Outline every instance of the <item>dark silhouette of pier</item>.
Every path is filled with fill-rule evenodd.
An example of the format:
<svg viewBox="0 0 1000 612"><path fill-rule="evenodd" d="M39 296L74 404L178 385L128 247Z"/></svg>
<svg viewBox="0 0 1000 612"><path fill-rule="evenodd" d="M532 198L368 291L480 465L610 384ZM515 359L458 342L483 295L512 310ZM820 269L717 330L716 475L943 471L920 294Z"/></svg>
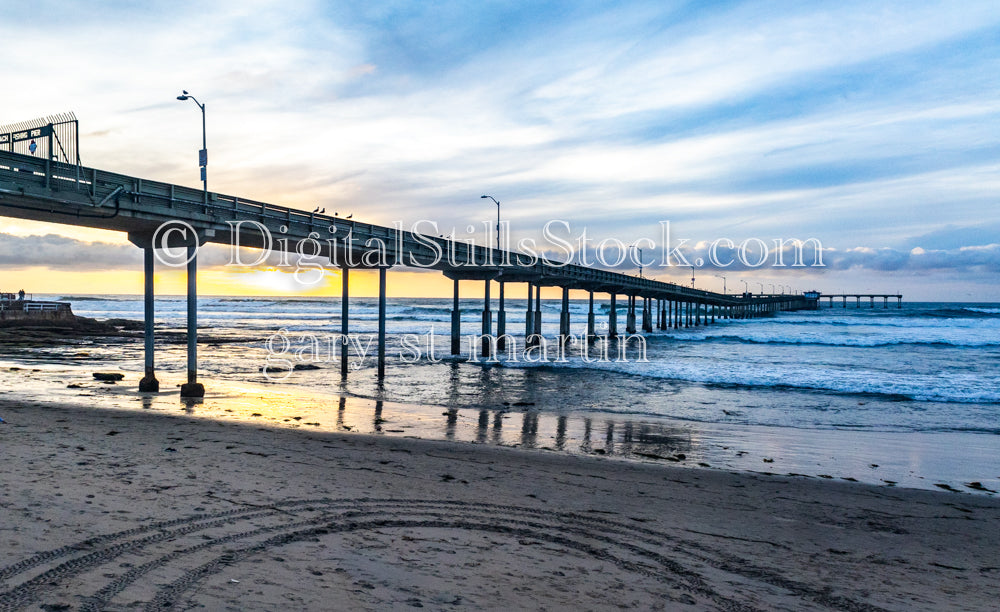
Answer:
<svg viewBox="0 0 1000 612"><path fill-rule="evenodd" d="M887 310L889 298L895 299L897 308L902 308L902 294L823 294L820 299L827 299L830 307L834 307L834 298L840 298L843 309L847 307L848 298L855 298L856 308L861 308L861 298L869 298L870 308L875 308L875 299L880 297L883 301L883 308Z"/></svg>

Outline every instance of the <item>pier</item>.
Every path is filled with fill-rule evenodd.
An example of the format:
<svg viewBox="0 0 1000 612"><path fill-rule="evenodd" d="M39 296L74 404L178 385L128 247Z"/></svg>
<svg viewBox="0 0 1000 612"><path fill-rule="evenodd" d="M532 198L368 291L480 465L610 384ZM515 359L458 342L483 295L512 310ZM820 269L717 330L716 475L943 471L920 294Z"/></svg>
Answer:
<svg viewBox="0 0 1000 612"><path fill-rule="evenodd" d="M479 351L485 356L516 349L519 337L526 349L545 341L541 324L541 287L561 288L561 311L557 337L560 347L571 342L569 300L570 290L586 291L589 305L585 340L589 345L598 337L594 303L597 295L606 295L610 304L606 336L611 339L673 329L716 324L718 320L764 316L779 311L817 308L817 297L809 294L734 295L716 293L600 269L533 258L525 254L438 237L248 199L99 170L57 160L50 141L43 158L12 151L0 151L0 215L124 232L144 255L145 376L140 383L140 391L158 392L155 368L154 313L154 249L164 248L187 253L187 287L188 375L181 396L200 397L205 391L197 376L197 248L208 242L293 253L304 240L317 246L316 256L342 271L341 333L345 341L350 331L348 277L351 269L377 269L379 274L377 376L385 376L386 350L385 330L387 270L397 266L435 270L452 280L454 303L451 322L451 352L457 356L461 351L461 324L458 303L460 282L482 283L483 304ZM524 334L506 328L504 294L508 283L524 283L529 287ZM624 330L619 328L617 303L623 296L627 306ZM490 306L492 284L496 283L499 299L496 320ZM341 347L342 374L348 374L347 341Z"/></svg>
<svg viewBox="0 0 1000 612"><path fill-rule="evenodd" d="M867 298L871 308L875 308L875 302L876 298L882 298L883 308L888 309L889 299L896 299L896 308L902 308L902 294L823 294L820 299L827 299L830 308L834 308L834 299L840 298L842 308L847 308L848 298L852 298L855 300L856 308L861 308L861 302L862 298Z"/></svg>

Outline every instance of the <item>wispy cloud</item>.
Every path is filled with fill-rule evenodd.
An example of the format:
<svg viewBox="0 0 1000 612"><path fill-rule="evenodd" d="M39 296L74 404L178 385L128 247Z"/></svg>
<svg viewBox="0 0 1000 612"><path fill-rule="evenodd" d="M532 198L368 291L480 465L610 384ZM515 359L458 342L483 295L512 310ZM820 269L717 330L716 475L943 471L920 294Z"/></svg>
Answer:
<svg viewBox="0 0 1000 612"><path fill-rule="evenodd" d="M828 4L729 2L363 3L248 1L127 3L108 0L95 3L7 3L0 11L0 45L5 52L5 122L73 109L82 118L84 163L166 181L196 184L200 126L195 106L173 100L183 87L207 103L210 189L311 209L318 204L381 223L425 218L460 227L487 219L493 211L477 200L482 191L497 195L519 236L537 235L545 220L561 217L609 237L642 237L661 220L676 222L693 241L745 236L819 238L859 270L909 269L941 250L939 260L971 271L961 247L984 247L982 234L960 229L995 222L1000 156L1000 11L995 2L842 2Z"/></svg>

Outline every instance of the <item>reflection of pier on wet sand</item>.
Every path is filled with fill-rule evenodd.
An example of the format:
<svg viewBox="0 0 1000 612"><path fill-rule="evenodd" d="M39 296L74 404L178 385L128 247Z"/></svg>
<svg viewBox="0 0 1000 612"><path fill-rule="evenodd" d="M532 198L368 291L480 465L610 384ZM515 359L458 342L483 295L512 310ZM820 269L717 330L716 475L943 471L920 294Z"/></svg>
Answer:
<svg viewBox="0 0 1000 612"><path fill-rule="evenodd" d="M526 406L506 406L496 409L444 408L437 423L414 423L412 407L389 403L379 399L351 400L343 396L337 401L336 430L365 433L414 433L425 430L432 437L453 441L483 443L530 449L540 449L576 453L610 455L632 458L639 457L677 461L693 451L689 430L668 425L624 419L601 418L545 412ZM406 423L406 429L397 429L400 423Z"/></svg>

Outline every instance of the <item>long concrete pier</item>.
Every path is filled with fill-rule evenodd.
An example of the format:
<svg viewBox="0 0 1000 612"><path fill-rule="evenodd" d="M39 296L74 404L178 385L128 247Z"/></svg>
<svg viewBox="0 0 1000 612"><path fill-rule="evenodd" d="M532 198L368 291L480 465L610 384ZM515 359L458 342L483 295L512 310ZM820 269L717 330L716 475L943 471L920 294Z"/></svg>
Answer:
<svg viewBox="0 0 1000 612"><path fill-rule="evenodd" d="M342 270L341 332L345 340L350 332L348 278L351 269L377 269L379 274L378 376L384 376L386 356L385 328L387 269L398 266L438 270L453 281L452 353L461 351L461 325L458 301L460 282L483 282L481 350L484 356L517 344L506 328L504 293L507 283L526 283L529 291L523 346L531 347L544 340L541 325L541 287L561 288L561 306L558 339L563 344L570 341L569 290L588 292L587 342L592 342L596 335L595 294L606 294L610 303L607 337L619 336L617 298L626 297L625 334L651 333L655 325L660 330L714 324L719 319L760 317L777 311L817 308L816 295L725 295L591 267L541 260L524 254L437 237L257 201L8 152L0 150L0 215L125 232L133 244L144 250L145 298L145 375L139 387L144 391L158 391L154 360L154 248L186 249L187 290L188 376L181 395L197 397L205 392L197 376L197 249L208 242L293 253L304 243L315 245L315 256ZM495 329L490 297L492 283L498 283L499 301ZM347 343L342 344L342 372L347 375Z"/></svg>
<svg viewBox="0 0 1000 612"><path fill-rule="evenodd" d="M856 308L861 308L861 298L867 298L871 308L875 308L875 299L880 297L883 301L883 308L888 309L889 298L895 299L897 308L902 308L902 294L823 294L820 298L828 300L829 307L834 307L834 299L839 297L843 308L847 308L847 302L849 297L855 299Z"/></svg>

